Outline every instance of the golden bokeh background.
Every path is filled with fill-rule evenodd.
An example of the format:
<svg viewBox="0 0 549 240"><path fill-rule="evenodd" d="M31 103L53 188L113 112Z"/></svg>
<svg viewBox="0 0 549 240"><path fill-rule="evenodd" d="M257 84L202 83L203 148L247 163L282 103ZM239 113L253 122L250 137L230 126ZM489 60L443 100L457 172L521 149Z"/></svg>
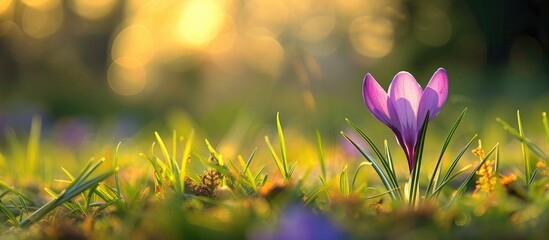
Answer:
<svg viewBox="0 0 549 240"><path fill-rule="evenodd" d="M505 22L497 20L498 9L492 9L487 4L448 0L435 1L369 0L162 0L0 0L0 108L4 118L38 112L55 119L73 115L99 120L120 114L146 122L174 109L182 109L196 120L217 132L225 132L232 121L243 112L252 112L258 122L267 121L278 111L286 113L288 121L329 128L337 128L344 117L361 117L369 115L363 105L361 93L362 77L369 71L386 88L396 72L406 70L412 72L421 84L425 84L437 67L446 67L451 79L450 108L457 113L465 106L478 105L480 113L486 106L507 104L513 109L528 107L527 101L545 102L547 98L547 39L543 37L542 11L533 21L531 30L505 35L508 28ZM518 9L514 16L522 14Z"/></svg>

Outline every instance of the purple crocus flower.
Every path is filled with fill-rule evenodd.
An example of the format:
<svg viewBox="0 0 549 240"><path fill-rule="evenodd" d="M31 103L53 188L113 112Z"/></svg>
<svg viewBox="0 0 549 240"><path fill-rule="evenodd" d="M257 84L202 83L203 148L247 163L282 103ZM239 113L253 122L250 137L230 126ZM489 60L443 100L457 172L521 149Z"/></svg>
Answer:
<svg viewBox="0 0 549 240"><path fill-rule="evenodd" d="M433 75L424 91L410 72L402 71L395 75L387 93L378 83L370 73L365 76L363 84L363 95L366 105L372 114L379 120L388 126L394 133L400 146L403 148L407 158L410 171L411 173L414 167L416 152L416 144L427 113L429 113L429 121L436 116L446 101L448 93L448 77L446 72L443 68L439 68Z"/></svg>
<svg viewBox="0 0 549 240"><path fill-rule="evenodd" d="M261 229L260 231L251 233L249 238L255 240L296 240L313 239L318 240L345 239L349 239L349 236L336 224L331 219L324 215L315 213L310 209L295 205L287 207L282 213L273 229Z"/></svg>

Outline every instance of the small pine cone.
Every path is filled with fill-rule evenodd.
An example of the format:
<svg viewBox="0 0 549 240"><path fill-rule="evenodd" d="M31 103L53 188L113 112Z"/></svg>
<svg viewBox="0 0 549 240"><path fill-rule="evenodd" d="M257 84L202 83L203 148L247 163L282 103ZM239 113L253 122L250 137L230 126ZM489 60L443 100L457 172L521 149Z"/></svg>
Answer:
<svg viewBox="0 0 549 240"><path fill-rule="evenodd" d="M222 176L217 170L213 169L209 169L209 170L205 172L202 178L202 185L209 189L212 192L220 186L221 186L222 182Z"/></svg>
<svg viewBox="0 0 549 240"><path fill-rule="evenodd" d="M208 197L212 196L212 192L214 192L207 187L203 185L198 184L188 177L185 177L185 184L188 188L190 190L196 195L203 196L208 196Z"/></svg>

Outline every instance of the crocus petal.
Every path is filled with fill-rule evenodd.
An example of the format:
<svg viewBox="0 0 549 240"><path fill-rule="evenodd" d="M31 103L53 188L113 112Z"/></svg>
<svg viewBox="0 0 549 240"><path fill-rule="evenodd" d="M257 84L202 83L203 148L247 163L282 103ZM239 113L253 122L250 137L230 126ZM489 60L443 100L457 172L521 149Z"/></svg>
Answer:
<svg viewBox="0 0 549 240"><path fill-rule="evenodd" d="M389 107L390 117L394 124L398 126L398 130L394 134L400 134L400 138L399 140L401 147L405 150L410 168L412 167L415 156L415 147L419 132L417 116L419 105L423 92L422 88L412 75L407 72L399 72L394 78L389 88L389 101L392 107Z"/></svg>
<svg viewBox="0 0 549 240"><path fill-rule="evenodd" d="M390 118L399 128L403 134L417 131L417 116L419 104L423 93L422 88L411 74L407 72L399 72L394 78L389 88L389 101L392 102L393 108L389 108L390 114Z"/></svg>
<svg viewBox="0 0 549 240"><path fill-rule="evenodd" d="M433 75L431 79L425 89L419 105L419 110L418 119L422 123L424 118L429 110L429 118L430 120L436 116L439 112L443 105L444 105L448 95L448 77L446 72L444 68L439 68Z"/></svg>
<svg viewBox="0 0 549 240"><path fill-rule="evenodd" d="M393 128L392 122L390 120L388 106L388 96L384 89L383 89L369 72L365 77L363 83L363 97L367 107L374 116L375 117L390 127Z"/></svg>
<svg viewBox="0 0 549 240"><path fill-rule="evenodd" d="M430 119L434 118L438 113L446 101L448 93L448 77L444 68L439 68L434 74L424 91L417 81L410 73L402 71L395 76L391 84L387 94L384 90L370 74L365 75L363 86L363 95L365 103L372 114L378 119L390 127L394 133L400 146L402 147L406 155L408 162L410 171L412 171L415 165L416 150L417 140L428 111Z"/></svg>

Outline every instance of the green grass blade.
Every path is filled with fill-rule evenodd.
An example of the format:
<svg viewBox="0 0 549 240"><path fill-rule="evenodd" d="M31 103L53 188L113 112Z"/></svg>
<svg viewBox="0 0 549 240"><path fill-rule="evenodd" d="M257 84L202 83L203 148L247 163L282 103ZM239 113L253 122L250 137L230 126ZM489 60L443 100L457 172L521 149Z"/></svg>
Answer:
<svg viewBox="0 0 549 240"><path fill-rule="evenodd" d="M549 163L549 157L536 145L529 139L521 135L517 130L512 127L506 122L503 120L497 117L496 121L500 123L506 131L507 131L516 138L523 143L525 143L528 148L537 156L544 160L547 163Z"/></svg>
<svg viewBox="0 0 549 240"><path fill-rule="evenodd" d="M61 167L61 169L67 176L67 178L68 176L70 180L73 181L75 180L74 176L66 169L63 167Z"/></svg>
<svg viewBox="0 0 549 240"><path fill-rule="evenodd" d="M538 169L536 168L533 172L531 177L528 181L528 186L532 184L535 180L536 177L538 173Z"/></svg>
<svg viewBox="0 0 549 240"><path fill-rule="evenodd" d="M114 172L115 171L111 170L110 171L100 174L93 178L78 185L74 186L65 192L60 195L59 199L63 202L67 201L71 199L78 194L90 188L111 176Z"/></svg>
<svg viewBox="0 0 549 240"><path fill-rule="evenodd" d="M87 191L86 197L84 199L84 209L87 210L92 202L94 197L93 197L96 190L99 185L100 184L94 184L96 185L92 185Z"/></svg>
<svg viewBox="0 0 549 240"><path fill-rule="evenodd" d="M164 143L163 139L160 136L158 132L156 132L154 133L159 146L164 157L166 162L167 162L169 168L172 169L172 161L170 160L170 156L166 146Z"/></svg>
<svg viewBox="0 0 549 240"><path fill-rule="evenodd" d="M177 151L178 139L176 130L174 129L172 133L172 154L169 160L172 162L172 170L174 177L174 183L175 181L174 187L177 193L183 193L184 191L184 187L181 178L180 169L176 159L177 159Z"/></svg>
<svg viewBox="0 0 549 240"><path fill-rule="evenodd" d="M118 200L119 200L117 191L116 190L109 187L103 186L105 185L100 184L94 192L97 196L107 202ZM116 173L116 170L113 171ZM111 195L114 194L115 196Z"/></svg>
<svg viewBox="0 0 549 240"><path fill-rule="evenodd" d="M261 174L265 168L264 164L263 166L259 168L254 175L253 179L256 181L258 181L260 176L261 176Z"/></svg>
<svg viewBox="0 0 549 240"><path fill-rule="evenodd" d="M2 203L0 201L0 212L4 213L8 218L10 222L16 226L20 226L19 221L18 222L17 218L9 208Z"/></svg>
<svg viewBox="0 0 549 240"><path fill-rule="evenodd" d="M77 176L73 179L72 183L69 184L68 188L72 187L71 186L79 184L84 179L90 174L90 169L91 169L98 166L93 164L93 157L92 160L88 161L87 163ZM97 161L101 163L104 162L102 161L104 160ZM69 178L71 177L70 173L68 174Z"/></svg>
<svg viewBox="0 0 549 240"><path fill-rule="evenodd" d="M355 124L347 118L345 119L347 123L357 132L361 135L362 138L367 142L374 152L376 156L377 156L386 172L391 184L391 188L389 189L395 188L398 186L396 176L396 175L393 170L392 172L390 166L383 155L379 150L377 147L369 137Z"/></svg>
<svg viewBox="0 0 549 240"><path fill-rule="evenodd" d="M346 164L340 175L340 192L342 196L345 196L349 195L350 191L350 189L348 179L347 169L347 165Z"/></svg>
<svg viewBox="0 0 549 240"><path fill-rule="evenodd" d="M31 206L36 205L36 202L32 199L22 192L16 189L15 188L14 186L10 186L1 180L0 181L0 188L5 188L6 190L6 191L0 194L0 200L6 194L10 193L10 192L15 194L16 195L23 197L23 199L30 203Z"/></svg>
<svg viewBox="0 0 549 240"><path fill-rule="evenodd" d="M172 132L172 152L170 160L174 162L176 162L177 156L177 142L178 144L177 137L177 133L175 129Z"/></svg>
<svg viewBox="0 0 549 240"><path fill-rule="evenodd" d="M85 180L86 179L99 167L99 165L103 163L104 161L104 159L100 159L100 160L95 163L96 164L92 164L92 161L87 162L89 163L89 164L85 166L85 167L81 172L74 180L66 189L71 189L75 186L81 185Z"/></svg>
<svg viewBox="0 0 549 240"><path fill-rule="evenodd" d="M98 203L99 205L99 207L95 210L93 214L95 215L100 212L107 208L108 207L116 203L115 201L108 201L110 202L102 203ZM93 203L92 206L95 206Z"/></svg>
<svg viewBox="0 0 549 240"><path fill-rule="evenodd" d="M434 168L430 179L426 189L426 195L429 195L434 187L441 173L441 165L442 159L449 144L464 116L467 110L467 108L465 108L458 117L456 121L449 132L443 144L438 158Z"/></svg>
<svg viewBox="0 0 549 240"><path fill-rule="evenodd" d="M194 138L194 130L191 130L185 144L181 161L180 175L180 179L182 179L181 184L181 192L184 192L185 187L184 184L184 180L186 176L187 166L188 163L190 159L191 153L192 145Z"/></svg>
<svg viewBox="0 0 549 240"><path fill-rule="evenodd" d="M311 193L313 194L310 194L307 198L306 203L305 201L304 206L309 206L315 199L316 201L317 196L325 189L322 186L318 188Z"/></svg>
<svg viewBox="0 0 549 240"><path fill-rule="evenodd" d="M530 179L532 175L532 165L530 159L527 145L523 142L521 142L521 148L524 161L526 180L525 178L527 186L529 186ZM518 125L519 135L522 138L524 138L524 132L520 115L520 111L517 110L516 115L517 113L517 121Z"/></svg>
<svg viewBox="0 0 549 240"><path fill-rule="evenodd" d="M448 177L446 180L439 184L439 186L435 189L433 191L429 196L428 194L428 198L431 198L438 195L443 188L454 179L462 173L469 169L471 166L472 165L468 165L463 168L459 170L454 174Z"/></svg>
<svg viewBox="0 0 549 240"><path fill-rule="evenodd" d="M246 176L250 182L253 189L256 194L258 191L256 179L253 174L249 167L254 157L257 150L257 148L254 148L247 161L242 172ZM242 157L240 156L239 156L242 161L243 161Z"/></svg>
<svg viewBox="0 0 549 240"><path fill-rule="evenodd" d="M326 181L320 176L319 177L321 182L325 193L328 200L329 203L331 201L329 192Z"/></svg>
<svg viewBox="0 0 549 240"><path fill-rule="evenodd" d="M119 177L119 172L118 174L119 168L119 150L122 143L123 142L119 142L115 150L113 164L113 168L115 171L114 175L114 179L116 191L116 195L118 200L123 202L124 200L122 196L121 189L121 187Z"/></svg>
<svg viewBox="0 0 549 240"><path fill-rule="evenodd" d="M60 195L54 191L53 190L48 188L44 188L44 189L48 194L54 198L56 198Z"/></svg>
<svg viewBox="0 0 549 240"><path fill-rule="evenodd" d="M78 182L79 183L74 182L67 188L56 198L47 203L21 221L20 224L21 227L27 227L43 218L47 214L53 210L60 205L66 203L74 197L102 181L106 179L113 174L114 174L114 170L112 170L101 174L87 181L84 179ZM85 178L89 177L88 171L84 171ZM93 166L91 169L95 169Z"/></svg>
<svg viewBox="0 0 549 240"><path fill-rule="evenodd" d="M163 140L158 133L159 132L155 132L155 136L159 146L167 164L167 168L168 172L162 172L167 176L174 188L176 192L181 193L182 193L181 179L180 178L179 167L176 161L175 160L175 156L171 157L166 146ZM175 141L175 136L173 138Z"/></svg>
<svg viewBox="0 0 549 240"><path fill-rule="evenodd" d="M208 149L213 156L218 162L218 163L220 166L224 166L225 165L221 154L218 153L213 147L207 139L205 139L205 143L206 143Z"/></svg>
<svg viewBox="0 0 549 240"><path fill-rule="evenodd" d="M267 174L265 174L261 182L261 186L264 186L268 179L269 175Z"/></svg>
<svg viewBox="0 0 549 240"><path fill-rule="evenodd" d="M63 170L72 181L68 186L66 189L69 189L66 191L68 191L74 187L80 185L88 176L104 162L104 159L101 159L94 164L93 163L93 159L87 163L80 173L76 178L71 175L68 171L63 168L62 167ZM85 212L84 207L79 204L75 204L78 206L78 209L74 208L72 210L76 212L79 208L83 214ZM71 209L70 205L63 203L64 204L70 209ZM81 192L83 198L85 199L85 195ZM67 192L62 192L61 195L65 194Z"/></svg>
<svg viewBox="0 0 549 240"><path fill-rule="evenodd" d="M362 167L366 165L372 165L372 163L371 162L363 161L357 167L353 175L352 180L350 187L352 193L354 191L355 183L359 172Z"/></svg>
<svg viewBox="0 0 549 240"><path fill-rule="evenodd" d="M75 181L75 177L67 170L65 168L61 167L62 170L67 176L70 180L71 181L64 181L60 180L60 182L68 182L70 184ZM86 199L86 197L82 192L82 198L85 199ZM89 163L91 164L92 162L90 161Z"/></svg>
<svg viewBox="0 0 549 240"><path fill-rule="evenodd" d="M393 172L394 172L394 166L392 158L392 155L388 145L388 141L386 140L384 140L384 146L386 158L388 163L389 163L390 171Z"/></svg>
<svg viewBox="0 0 549 240"><path fill-rule="evenodd" d="M410 198L409 205L413 210L416 206L416 197L419 196L419 181L421 166L422 157L425 139L429 120L429 112L427 112L420 134L418 137L418 141L416 147L416 155L414 161L414 168L412 171L411 176L410 195L409 193Z"/></svg>
<svg viewBox="0 0 549 240"><path fill-rule="evenodd" d="M289 167L288 179L290 179L290 178L293 174L293 173L295 170L297 163L298 162L293 162L295 163L292 163Z"/></svg>
<svg viewBox="0 0 549 240"><path fill-rule="evenodd" d="M228 160L228 164L225 165L230 172L231 170L236 173L240 172L239 171L235 163L230 159Z"/></svg>
<svg viewBox="0 0 549 240"><path fill-rule="evenodd" d="M399 201L403 201L404 197L402 196L402 192L400 191L400 187L395 175L394 168L393 160L392 156L388 143L388 142L385 138L384 143L384 148L386 156L387 161L390 168L390 170L393 174L393 176L395 179L393 181L393 190L388 190L390 191L394 191L399 199L401 200Z"/></svg>
<svg viewBox="0 0 549 240"><path fill-rule="evenodd" d="M388 190L384 192L374 195L363 198L367 200L369 199L372 199L380 197L390 193L396 190L397 189L391 189L393 190Z"/></svg>
<svg viewBox="0 0 549 240"><path fill-rule="evenodd" d="M545 112L543 112L542 115L542 121L546 137L546 140L549 146L549 121L547 117L547 113Z"/></svg>
<svg viewBox="0 0 549 240"><path fill-rule="evenodd" d="M494 166L495 176L498 176L499 172L499 170L500 162L499 164L500 158L500 152L498 147L495 153L495 159Z"/></svg>
<svg viewBox="0 0 549 240"><path fill-rule="evenodd" d="M277 129L279 140L279 141L281 152L283 167L285 168L285 172L288 173L289 173L288 164L287 153L285 139L282 128L280 120L280 115L278 111L277 114L276 118L277 124ZM288 178L290 177L288 176L287 176Z"/></svg>
<svg viewBox="0 0 549 240"><path fill-rule="evenodd" d="M371 163L372 163L372 166L382 181L382 182L387 190L389 190L393 189L391 182L375 160L364 150L359 146L343 132L339 132L342 134L344 138L352 144L362 155L365 158ZM395 200L400 200L394 192L395 191L391 191L391 198Z"/></svg>
<svg viewBox="0 0 549 240"><path fill-rule="evenodd" d="M265 136L265 141L278 168L281 174L284 178L286 180L288 179L286 178L288 174L286 169L283 165L283 163L278 156L271 143L268 136Z"/></svg>
<svg viewBox="0 0 549 240"><path fill-rule="evenodd" d="M162 138L158 132L154 132L155 137L159 147L161 152L164 157L164 161L166 162L167 168L162 171L162 172L169 180L174 187L177 192L181 192L181 182L179 174L179 166L178 166L176 161L171 157L167 147ZM170 172L165 172L165 170L167 170Z"/></svg>
<svg viewBox="0 0 549 240"><path fill-rule="evenodd" d="M25 201L22 196L18 195L17 196L22 208L23 211L24 209L24 213L27 214L28 214L28 207Z"/></svg>
<svg viewBox="0 0 549 240"><path fill-rule="evenodd" d="M243 170L243 172L248 172L252 173L249 171L249 167L254 157L257 150L257 147L255 147L252 152L248 158L248 161L247 159L246 164Z"/></svg>
<svg viewBox="0 0 549 240"><path fill-rule="evenodd" d="M316 132L315 130L316 135L318 150L319 161L321 170L322 177L325 179L326 179L326 169L324 152L323 150L321 137L320 133L317 128Z"/></svg>
<svg viewBox="0 0 549 240"><path fill-rule="evenodd" d="M385 158L381 152L370 138L355 124L350 120L346 117L345 120L355 131L359 133L361 137L365 140L372 149L380 161L382 166L384 168L390 184L390 187L386 189L399 189L398 183L395 172L392 170L393 168ZM401 201L402 199L402 195L398 192L397 196Z"/></svg>
<svg viewBox="0 0 549 240"><path fill-rule="evenodd" d="M465 152L470 146L477 137L477 134L475 134L469 141L461 150L457 156L454 159L452 163L446 172L444 177L442 178L442 182L446 182L449 178L453 171L457 165L459 161Z"/></svg>

